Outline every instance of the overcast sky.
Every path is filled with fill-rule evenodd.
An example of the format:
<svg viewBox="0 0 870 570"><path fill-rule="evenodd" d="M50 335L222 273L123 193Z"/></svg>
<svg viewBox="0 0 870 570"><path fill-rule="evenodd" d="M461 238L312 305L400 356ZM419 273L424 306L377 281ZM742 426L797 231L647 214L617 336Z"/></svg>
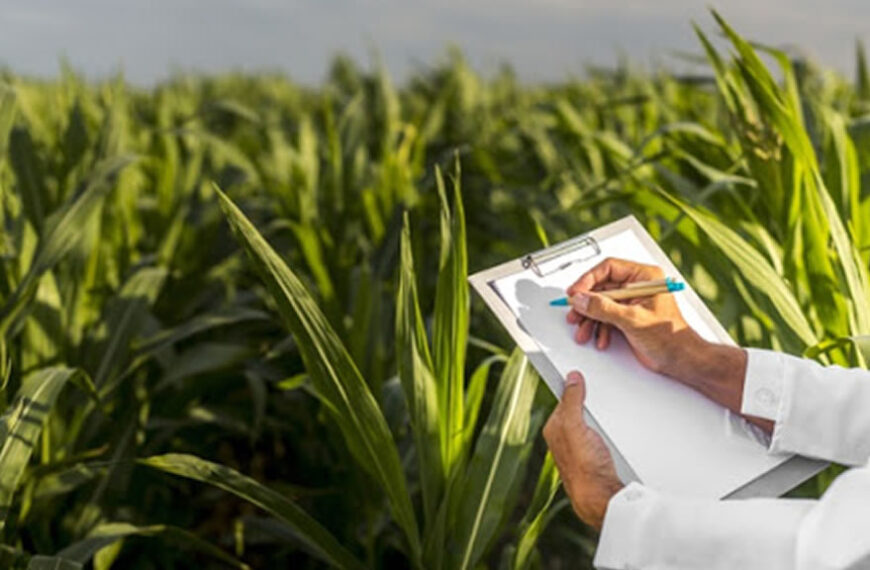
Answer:
<svg viewBox="0 0 870 570"><path fill-rule="evenodd" d="M47 76L56 74L61 55L86 74L99 78L122 66L128 79L143 84L152 83L179 69L204 71L280 69L296 80L311 84L322 80L332 56L340 50L367 64L374 47L394 75L400 80L417 65L435 62L449 44L460 46L477 69L489 73L502 61L510 62L524 80L551 80L582 73L584 64L613 64L622 52L639 63L674 62L672 51L700 52L689 22L694 20L710 31L714 26L706 6L713 3L744 36L773 45L797 44L819 60L853 76L855 39L860 37L870 45L870 0L731 0L716 2L706 0L105 0L0 0L0 62L19 72Z"/></svg>

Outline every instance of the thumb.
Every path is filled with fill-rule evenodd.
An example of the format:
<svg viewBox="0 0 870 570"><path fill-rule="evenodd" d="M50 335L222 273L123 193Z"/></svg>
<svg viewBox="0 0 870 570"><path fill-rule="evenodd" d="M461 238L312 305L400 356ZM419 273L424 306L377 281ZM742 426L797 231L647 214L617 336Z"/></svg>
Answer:
<svg viewBox="0 0 870 570"><path fill-rule="evenodd" d="M583 406L586 394L586 389L585 380L581 373L577 371L572 371L568 373L564 382L563 394L560 404L564 409L572 411L582 411Z"/></svg>
<svg viewBox="0 0 870 570"><path fill-rule="evenodd" d="M631 326L632 322L631 316L632 308L617 302L605 296L591 292L584 292L576 295L571 298L572 306L576 312L588 318L613 325L621 329L625 329Z"/></svg>

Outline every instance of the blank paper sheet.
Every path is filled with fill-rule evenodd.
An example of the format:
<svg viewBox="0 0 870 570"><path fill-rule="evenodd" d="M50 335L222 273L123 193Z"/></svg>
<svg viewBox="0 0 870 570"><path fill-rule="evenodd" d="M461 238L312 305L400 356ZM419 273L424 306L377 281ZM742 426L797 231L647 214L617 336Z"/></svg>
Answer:
<svg viewBox="0 0 870 570"><path fill-rule="evenodd" d="M644 484L656 489L696 497L721 498L779 465L790 457L768 455L766 437L743 419L678 382L645 369L636 359L621 333L615 333L607 350L599 351L591 340L587 345L579 345L573 339L574 327L565 322L567 307L549 307L550 300L565 296L565 289L585 272L606 257L616 257L653 265L655 259L631 230L598 241L602 254L589 261L573 263L567 268L542 277L530 270L499 279L494 284L499 294L510 307L524 328L563 377L571 370L582 371L587 383L587 408ZM682 293L676 293L675 298L687 322L704 338L715 341L715 335Z"/></svg>

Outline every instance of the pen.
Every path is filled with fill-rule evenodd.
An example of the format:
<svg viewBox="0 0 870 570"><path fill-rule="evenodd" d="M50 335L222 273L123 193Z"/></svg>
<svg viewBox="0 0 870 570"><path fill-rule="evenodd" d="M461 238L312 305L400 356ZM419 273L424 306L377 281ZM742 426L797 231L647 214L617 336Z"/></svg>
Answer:
<svg viewBox="0 0 870 570"><path fill-rule="evenodd" d="M608 297L614 300L622 300L653 295L663 293L671 293L684 290L685 284L669 277L668 278L659 280L634 282L629 284L622 288L609 290L593 291L597 294ZM550 301L550 306L570 306L570 300L567 296Z"/></svg>

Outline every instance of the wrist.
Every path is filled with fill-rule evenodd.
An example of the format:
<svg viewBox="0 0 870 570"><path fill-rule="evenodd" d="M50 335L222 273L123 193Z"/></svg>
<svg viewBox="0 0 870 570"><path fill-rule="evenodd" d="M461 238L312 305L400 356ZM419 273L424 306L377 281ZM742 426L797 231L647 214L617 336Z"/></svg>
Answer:
<svg viewBox="0 0 870 570"><path fill-rule="evenodd" d="M598 531L602 529L608 506L612 498L625 487L619 480L608 480L602 484L592 497L587 496L583 506L575 505L574 509L577 515L586 523Z"/></svg>
<svg viewBox="0 0 870 570"><path fill-rule="evenodd" d="M675 337L674 342L670 343L671 354L660 372L682 383L694 388L705 374L700 372L699 369L709 368L709 364L713 359L714 345L701 337L698 333L691 329L686 329Z"/></svg>
<svg viewBox="0 0 870 570"><path fill-rule="evenodd" d="M687 361L681 381L700 392L709 398L734 411L739 413L741 406L743 389L747 366L747 353L740 347L708 342L699 336L686 347Z"/></svg>

